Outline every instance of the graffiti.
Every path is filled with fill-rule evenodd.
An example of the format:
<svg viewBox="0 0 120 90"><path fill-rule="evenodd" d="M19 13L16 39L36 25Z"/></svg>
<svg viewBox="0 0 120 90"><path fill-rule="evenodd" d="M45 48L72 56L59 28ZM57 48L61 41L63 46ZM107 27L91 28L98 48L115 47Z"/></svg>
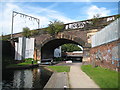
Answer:
<svg viewBox="0 0 120 90"><path fill-rule="evenodd" d="M115 60L119 61L120 59L120 58L117 58L113 56L112 59Z"/></svg>
<svg viewBox="0 0 120 90"><path fill-rule="evenodd" d="M109 17L108 19L107 17L107 22L114 20L115 20L115 17Z"/></svg>
<svg viewBox="0 0 120 90"><path fill-rule="evenodd" d="M112 64L114 64L114 61L112 61Z"/></svg>
<svg viewBox="0 0 120 90"><path fill-rule="evenodd" d="M100 51L99 49L95 55L97 60L107 60L105 61L109 60L113 60L111 58L111 50L109 48L108 50Z"/></svg>
<svg viewBox="0 0 120 90"><path fill-rule="evenodd" d="M118 60L116 61L120 60L120 56L119 58L120 54L120 52L119 47L120 49L120 45L119 43L117 47L116 45L113 49L112 47L112 59L114 60Z"/></svg>
<svg viewBox="0 0 120 90"><path fill-rule="evenodd" d="M106 55L103 57L104 59L105 60L108 61L106 60L111 60L109 55Z"/></svg>
<svg viewBox="0 0 120 90"><path fill-rule="evenodd" d="M108 51L109 54L111 51L110 49L106 51Z"/></svg>
<svg viewBox="0 0 120 90"><path fill-rule="evenodd" d="M102 55L99 49L98 52L96 54L96 59L101 60L103 60Z"/></svg>
<svg viewBox="0 0 120 90"><path fill-rule="evenodd" d="M118 62L117 65L118 68L120 66L120 62Z"/></svg>
<svg viewBox="0 0 120 90"><path fill-rule="evenodd" d="M92 22L88 21L84 21L86 22L78 22L69 24L65 26L65 29L75 29L84 28L86 24L92 24Z"/></svg>

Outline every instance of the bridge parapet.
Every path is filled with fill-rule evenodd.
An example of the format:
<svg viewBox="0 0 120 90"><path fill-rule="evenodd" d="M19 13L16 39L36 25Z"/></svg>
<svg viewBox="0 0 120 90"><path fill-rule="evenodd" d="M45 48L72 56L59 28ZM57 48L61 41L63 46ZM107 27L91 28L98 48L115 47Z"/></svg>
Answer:
<svg viewBox="0 0 120 90"><path fill-rule="evenodd" d="M96 25L92 23L94 22L95 24L94 19L85 20L76 22L69 23L65 24L65 26L64 31L79 30L87 31L95 29L99 29L100 30L115 20L120 16L118 15L114 15L105 17L98 18L98 19L96 23ZM46 28L41 28L43 29L37 29L35 30L40 32L39 33L38 35L46 34L47 33L44 29ZM22 36L21 31L20 33L16 33L12 36L15 37L21 37ZM36 31L34 30L33 30L31 31Z"/></svg>
<svg viewBox="0 0 120 90"><path fill-rule="evenodd" d="M97 28L105 27L106 26L116 19L118 16L119 15L114 15L112 16L99 18L95 20L96 19L92 19L81 21L71 23L65 24L65 30L72 30L76 29L83 30L89 30Z"/></svg>

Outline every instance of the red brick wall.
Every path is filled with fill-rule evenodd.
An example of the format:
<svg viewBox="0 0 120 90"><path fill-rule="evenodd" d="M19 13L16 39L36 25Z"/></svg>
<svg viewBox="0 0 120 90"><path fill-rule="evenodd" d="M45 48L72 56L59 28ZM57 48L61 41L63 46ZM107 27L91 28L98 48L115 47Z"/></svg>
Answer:
<svg viewBox="0 0 120 90"><path fill-rule="evenodd" d="M91 48L90 53L90 63L96 66L99 66L107 68L114 70L120 71L120 50L119 52L120 48L120 38L119 40L111 42L106 44Z"/></svg>

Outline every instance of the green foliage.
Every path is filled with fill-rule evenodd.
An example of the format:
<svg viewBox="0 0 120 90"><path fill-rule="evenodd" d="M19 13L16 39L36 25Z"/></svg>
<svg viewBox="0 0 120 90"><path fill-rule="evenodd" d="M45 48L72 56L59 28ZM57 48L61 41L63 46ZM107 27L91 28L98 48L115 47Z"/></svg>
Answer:
<svg viewBox="0 0 120 90"><path fill-rule="evenodd" d="M32 58L27 58L24 60L26 61L18 64L16 65L27 65L32 64L32 59L33 61L33 63L36 64L38 63Z"/></svg>
<svg viewBox="0 0 120 90"><path fill-rule="evenodd" d="M34 59L33 58L26 58L25 61L29 61Z"/></svg>
<svg viewBox="0 0 120 90"><path fill-rule="evenodd" d="M32 60L30 59L25 59L25 62L20 63L16 64L10 64L6 67L12 67L15 66L13 67L22 66L31 65L32 64ZM37 61L33 60L33 64L37 64Z"/></svg>
<svg viewBox="0 0 120 90"><path fill-rule="evenodd" d="M92 22L94 26L97 26L99 22L100 14L97 14L93 16Z"/></svg>
<svg viewBox="0 0 120 90"><path fill-rule="evenodd" d="M28 60L22 63L17 64L17 66L30 65L32 64L32 60ZM37 63L34 59L33 64L37 64Z"/></svg>
<svg viewBox="0 0 120 90"><path fill-rule="evenodd" d="M54 58L54 61L63 61L63 58L61 57L58 57Z"/></svg>
<svg viewBox="0 0 120 90"><path fill-rule="evenodd" d="M31 34L32 36L39 35L39 31L35 30L31 32Z"/></svg>
<svg viewBox="0 0 120 90"><path fill-rule="evenodd" d="M42 34L46 34L47 33L46 28L41 29L43 30L39 29L41 30L35 30L31 31L31 36L34 36Z"/></svg>
<svg viewBox="0 0 120 90"><path fill-rule="evenodd" d="M5 41L10 40L10 35L2 35L1 37L0 35L0 40L4 40Z"/></svg>
<svg viewBox="0 0 120 90"><path fill-rule="evenodd" d="M62 31L63 31L64 27L64 23L56 20L52 22L51 20L50 23L46 29L46 30L49 34L53 36L54 35Z"/></svg>
<svg viewBox="0 0 120 90"><path fill-rule="evenodd" d="M49 68L56 72L69 72L70 70L70 66L47 66L47 68Z"/></svg>
<svg viewBox="0 0 120 90"><path fill-rule="evenodd" d="M118 14L115 18L115 19L120 18L120 14Z"/></svg>
<svg viewBox="0 0 120 90"><path fill-rule="evenodd" d="M81 51L81 48L79 47L75 44L65 44L63 45L62 46L62 52L70 52L77 51Z"/></svg>
<svg viewBox="0 0 120 90"><path fill-rule="evenodd" d="M28 37L27 38L31 36L31 32L29 28L27 27L23 28L22 36L23 35L24 37Z"/></svg>
<svg viewBox="0 0 120 90"><path fill-rule="evenodd" d="M81 67L84 72L89 76L91 77L89 78L91 78L102 88L118 88L118 72L103 68L99 67L94 68L90 65L82 65L82 67Z"/></svg>

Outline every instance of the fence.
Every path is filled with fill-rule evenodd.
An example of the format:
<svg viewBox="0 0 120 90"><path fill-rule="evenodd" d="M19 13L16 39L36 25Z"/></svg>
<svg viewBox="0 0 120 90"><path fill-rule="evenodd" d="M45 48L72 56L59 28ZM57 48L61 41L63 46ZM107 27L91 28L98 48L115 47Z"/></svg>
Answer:
<svg viewBox="0 0 120 90"><path fill-rule="evenodd" d="M117 40L120 38L120 29L119 31L120 24L119 26L120 22L120 18L116 20L109 25L104 28L100 31L98 32L94 35L93 35L91 39L92 39L92 47L95 47L103 44Z"/></svg>

